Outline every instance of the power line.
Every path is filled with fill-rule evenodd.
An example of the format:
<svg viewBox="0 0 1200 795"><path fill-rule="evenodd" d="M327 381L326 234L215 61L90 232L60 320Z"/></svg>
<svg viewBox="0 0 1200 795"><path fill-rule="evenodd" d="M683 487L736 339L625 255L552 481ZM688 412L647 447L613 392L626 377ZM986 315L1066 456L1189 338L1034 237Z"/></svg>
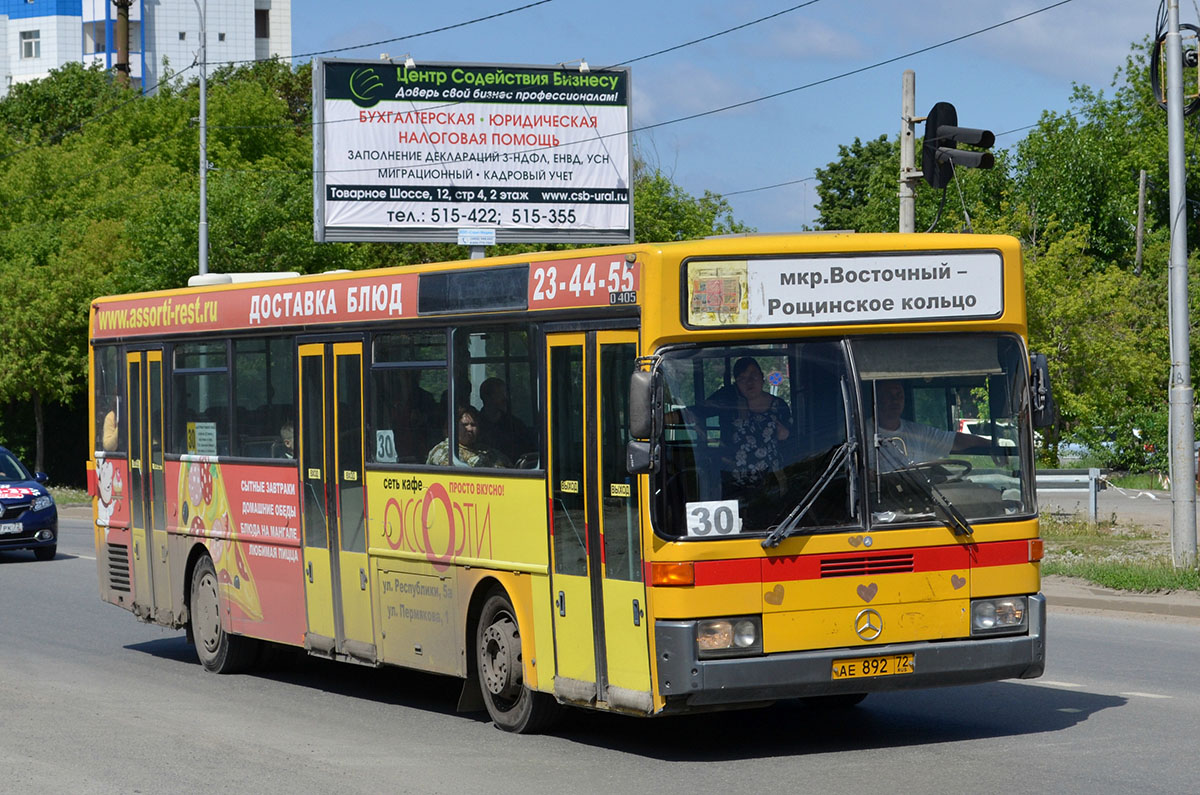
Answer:
<svg viewBox="0 0 1200 795"><path fill-rule="evenodd" d="M177 79L200 64L194 61L191 65L177 72L170 73L148 89L144 88L132 98L109 108L84 120L74 127L59 132L48 141L30 145L1 155L0 160L6 159L22 152L52 144L69 134L78 131L91 122L98 120L126 106L144 98L166 82ZM551 2L554 0L537 0L531 3L505 11L430 30L391 39L323 51L290 56L291 59L376 46L454 29L501 17ZM265 61L278 60L273 58L220 62L219 66L256 63Z"/></svg>
<svg viewBox="0 0 1200 795"><path fill-rule="evenodd" d="M692 40L604 67L603 69L610 69L620 66L625 66L713 39L761 23L814 4L821 0L808 0L808 1L756 19ZM462 104L461 100L431 107L430 110L436 110L445 107L452 107ZM324 120L320 124L329 124L350 122L354 119ZM281 128L293 125L246 125L245 128L258 127L268 127ZM346 49L364 48L373 45L357 45ZM238 63L252 63L258 61L244 61ZM226 129L236 128L227 125ZM427 34L413 34L418 36Z"/></svg>
<svg viewBox="0 0 1200 795"><path fill-rule="evenodd" d="M845 72L805 84L744 101L664 121L631 128L629 134L643 132L678 123L704 117L747 106L859 74L908 58L935 50L1000 28L1067 4L1074 0L1059 0L1059 1L1027 13L947 40ZM374 166L351 169L326 169L321 173L349 173L376 170ZM523 153L543 151L552 147L542 147L529 150ZM609 133L605 138L626 133Z"/></svg>
<svg viewBox="0 0 1200 795"><path fill-rule="evenodd" d="M445 26L416 33L373 42L319 51L291 55L289 59L308 58L314 56L378 46L421 37L464 27L527 10L554 1L552 0L538 0L530 3L504 11ZM232 61L227 63L238 64L255 63L265 59L250 59L241 61Z"/></svg>
<svg viewBox="0 0 1200 795"><path fill-rule="evenodd" d="M862 73L959 42L1031 17L1074 1L1072 0L1058 0L1060 1L999 23L922 48L843 73L763 96L678 118L641 127L636 131L643 131L720 113L783 96Z"/></svg>
<svg viewBox="0 0 1200 795"><path fill-rule="evenodd" d="M727 197L761 191L775 188L798 184L815 180L816 176L812 176L773 184L759 187L728 192L719 194L723 197Z"/></svg>
<svg viewBox="0 0 1200 795"><path fill-rule="evenodd" d="M646 131L743 107L790 94L876 69L904 59L929 52L1000 28L1067 4L1074 0L1059 0L1059 1L1013 18L931 45L819 80L752 99L668 120L630 129L629 134ZM252 172L271 173L316 174L316 169L273 169L269 170L249 169L230 169L236 173L248 173ZM726 196L754 192L815 179L815 177L807 177L775 185L748 189L722 194ZM376 167L365 167L350 169L324 169L321 174L375 171ZM539 0L539 2L498 14L449 27L457 27L519 10L550 1L551 0ZM785 13L801 6L798 6L778 13ZM527 151L532 152L541 151L547 147ZM755 24L751 22L739 27ZM626 133L615 133L605 137ZM448 103L448 106L462 103Z"/></svg>
<svg viewBox="0 0 1200 795"><path fill-rule="evenodd" d="M760 18L696 39L605 67L606 69L628 65L689 46L707 41L766 21L814 4L821 0L808 0L808 1Z"/></svg>

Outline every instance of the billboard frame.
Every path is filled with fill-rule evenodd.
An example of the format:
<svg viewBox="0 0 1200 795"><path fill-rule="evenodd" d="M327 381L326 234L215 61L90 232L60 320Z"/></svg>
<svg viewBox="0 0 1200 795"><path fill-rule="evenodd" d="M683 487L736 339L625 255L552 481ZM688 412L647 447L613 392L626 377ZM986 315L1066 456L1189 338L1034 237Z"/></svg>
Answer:
<svg viewBox="0 0 1200 795"><path fill-rule="evenodd" d="M632 92L630 68L620 67L585 72L576 66L493 63L432 62L421 65L421 69L516 70L524 72L606 75L615 73L623 79L625 102L624 132L598 137L611 138L623 136L627 154L623 188L619 184L612 189L626 191L626 199L619 203L626 208L627 228L605 229L589 229L578 227L523 227L506 229L502 226L467 224L454 226L404 225L393 226L341 224L326 226L327 187L326 154L328 143L326 109L326 68L331 65L341 68L352 65L406 69L405 64L394 59L371 61L356 59L316 59L313 74L313 227L315 242L440 242L459 243L462 230L494 229L496 243L536 243L625 244L634 242L633 189ZM505 103L517 107L532 107L509 101ZM563 207L575 207L576 203L566 202ZM473 101L486 104L486 99Z"/></svg>

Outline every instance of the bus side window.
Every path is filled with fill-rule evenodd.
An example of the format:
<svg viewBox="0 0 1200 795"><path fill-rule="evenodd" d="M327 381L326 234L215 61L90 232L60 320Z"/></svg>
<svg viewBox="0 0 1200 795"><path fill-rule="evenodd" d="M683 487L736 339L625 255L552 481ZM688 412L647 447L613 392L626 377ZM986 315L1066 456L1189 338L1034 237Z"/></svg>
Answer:
<svg viewBox="0 0 1200 795"><path fill-rule="evenodd" d="M172 453L216 456L230 454L229 380L227 341L180 344L174 349L174 406L170 439Z"/></svg>
<svg viewBox="0 0 1200 795"><path fill-rule="evenodd" d="M125 413L120 390L121 365L120 349L115 346L96 347L94 355L95 371L94 375L95 433L95 445L93 449L106 452L117 452L125 450Z"/></svg>
<svg viewBox="0 0 1200 795"><path fill-rule="evenodd" d="M295 348L290 340L283 338L238 340L233 343L233 389L236 406L236 436L232 451L233 455L249 457L287 457L282 448L282 436L285 425L293 434L296 418L295 395Z"/></svg>
<svg viewBox="0 0 1200 795"><path fill-rule="evenodd" d="M502 466L532 469L540 466L539 437L536 431L537 401L540 392L529 351L529 327L523 323L483 328L456 329L454 336L454 366L456 374L456 409L469 405L479 409L477 445L489 460L501 462Z"/></svg>
<svg viewBox="0 0 1200 795"><path fill-rule="evenodd" d="M446 436L446 411L439 405L437 396L447 389L446 335L444 331L419 331L378 334L373 341L369 387L370 420L367 459L375 463L424 464L432 447Z"/></svg>

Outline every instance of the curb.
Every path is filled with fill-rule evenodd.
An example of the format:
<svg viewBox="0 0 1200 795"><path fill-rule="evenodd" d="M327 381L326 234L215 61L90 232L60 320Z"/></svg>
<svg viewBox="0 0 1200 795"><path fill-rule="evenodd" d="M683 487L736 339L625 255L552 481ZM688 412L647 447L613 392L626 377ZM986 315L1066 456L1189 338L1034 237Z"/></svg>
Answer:
<svg viewBox="0 0 1200 795"><path fill-rule="evenodd" d="M1048 607L1071 607L1110 611L1189 618L1200 618L1200 594L1188 591L1146 594L1118 591L1097 586L1084 582L1055 577L1045 577L1042 582L1042 592L1046 595Z"/></svg>

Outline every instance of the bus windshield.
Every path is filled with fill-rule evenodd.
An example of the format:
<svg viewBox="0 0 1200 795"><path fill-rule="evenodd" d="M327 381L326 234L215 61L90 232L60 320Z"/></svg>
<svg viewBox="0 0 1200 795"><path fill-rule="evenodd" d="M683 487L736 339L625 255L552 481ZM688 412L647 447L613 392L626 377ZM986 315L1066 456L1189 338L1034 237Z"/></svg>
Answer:
<svg viewBox="0 0 1200 795"><path fill-rule="evenodd" d="M959 533L971 533L971 523L1029 516L1033 509L1031 485L1032 459L1023 346L1015 335L944 334L905 337L879 336L832 340L786 340L750 345L716 345L664 351L659 365L664 385L664 423L654 503L656 532L665 537L700 539L765 534L776 544L782 535L942 523Z"/></svg>

